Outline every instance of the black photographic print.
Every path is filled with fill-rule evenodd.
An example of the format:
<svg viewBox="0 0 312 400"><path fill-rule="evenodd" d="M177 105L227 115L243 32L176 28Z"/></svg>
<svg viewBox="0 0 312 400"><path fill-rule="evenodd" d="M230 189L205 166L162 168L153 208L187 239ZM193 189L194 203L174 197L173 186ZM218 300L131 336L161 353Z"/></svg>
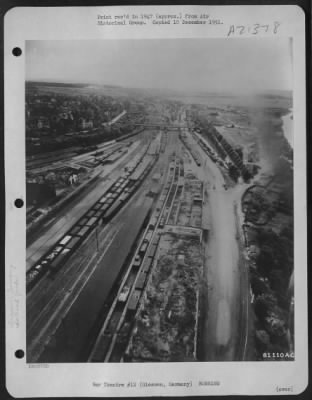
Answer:
<svg viewBox="0 0 312 400"><path fill-rule="evenodd" d="M27 41L26 46L26 127L27 245L27 361L32 362L131 362L286 360L294 360L293 321L293 155L292 40L288 38L230 40L206 39L79 41Z"/></svg>

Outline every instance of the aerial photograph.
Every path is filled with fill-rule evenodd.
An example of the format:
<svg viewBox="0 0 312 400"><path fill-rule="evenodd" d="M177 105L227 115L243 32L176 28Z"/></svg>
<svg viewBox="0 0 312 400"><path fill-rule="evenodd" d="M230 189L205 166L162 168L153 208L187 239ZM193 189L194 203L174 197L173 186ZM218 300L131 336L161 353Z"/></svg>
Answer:
<svg viewBox="0 0 312 400"><path fill-rule="evenodd" d="M25 101L26 193L26 323L27 363L141 363L148 362L293 361L295 357L294 340L294 239L293 174L293 109L292 40L285 37L264 38L53 40L26 40Z"/></svg>

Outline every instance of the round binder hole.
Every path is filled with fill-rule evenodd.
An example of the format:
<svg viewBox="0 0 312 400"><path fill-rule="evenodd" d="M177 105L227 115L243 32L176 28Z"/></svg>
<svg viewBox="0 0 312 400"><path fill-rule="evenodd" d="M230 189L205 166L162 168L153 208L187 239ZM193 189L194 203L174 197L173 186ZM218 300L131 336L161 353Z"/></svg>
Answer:
<svg viewBox="0 0 312 400"><path fill-rule="evenodd" d="M12 51L13 55L17 57L21 55L22 53L22 52L21 48L17 47L14 47Z"/></svg>
<svg viewBox="0 0 312 400"><path fill-rule="evenodd" d="M23 207L24 203L23 200L18 198L17 200L16 198L14 205L15 203L15 207L19 208Z"/></svg>
<svg viewBox="0 0 312 400"><path fill-rule="evenodd" d="M22 359L24 356L25 355L23 350L19 349L20 350L16 350L15 353L15 357L19 359Z"/></svg>

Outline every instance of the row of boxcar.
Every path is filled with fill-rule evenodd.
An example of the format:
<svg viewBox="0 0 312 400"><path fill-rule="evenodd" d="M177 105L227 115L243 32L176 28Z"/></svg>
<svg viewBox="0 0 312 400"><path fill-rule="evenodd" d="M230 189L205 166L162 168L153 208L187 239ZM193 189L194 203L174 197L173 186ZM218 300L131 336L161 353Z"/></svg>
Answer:
<svg viewBox="0 0 312 400"><path fill-rule="evenodd" d="M148 276L151 271L152 266L159 240L159 234L153 240L144 261L140 271L132 266L127 279L118 297L118 300L108 322L104 332L99 339L96 348L94 349L92 358L90 361L95 362L104 361L112 343L113 336L117 333L117 337L115 343L112 353L108 358L112 361L117 352L120 358L127 345L130 336L134 321L134 316L136 312L147 282ZM118 332L116 332L117 327L119 324L122 317L124 319ZM147 236L149 233L148 229Z"/></svg>
<svg viewBox="0 0 312 400"><path fill-rule="evenodd" d="M139 301L146 285L147 279L149 274L159 245L160 235L156 234L152 241L152 239L159 217L162 218L161 213L164 203L167 197L166 205L167 207L168 200L171 205L171 194L175 192L175 186L179 176L179 161L172 163L169 168L169 172L168 183L165 187L164 193L160 197L158 206L159 210L155 214L151 220L147 231L139 249L138 253L141 257L142 263L137 267L140 271L137 277L134 290L129 300L127 309L132 313L136 311L138 306ZM161 219L158 226L161 227ZM169 189L170 190L169 197L168 195ZM173 180L173 185L171 185Z"/></svg>
<svg viewBox="0 0 312 400"><path fill-rule="evenodd" d="M177 186L177 184L178 183L174 182L171 189L168 197L166 203L164 211L162 217L160 221L159 227L162 228L163 228L168 218L168 216L171 206L172 202L174 198Z"/></svg>
<svg viewBox="0 0 312 400"><path fill-rule="evenodd" d="M112 330L112 324L111 319L113 320L124 317L121 327L117 333L117 337L112 355L108 358L112 359L114 354L121 350L120 346L126 347L130 335L134 320L134 316L138 308L139 302L144 291L155 257L160 238L160 234L153 235L158 223L162 209L172 183L176 175L176 170L179 164L172 161L169 167L169 172L168 181L163 192L160 197L158 207L151 219L139 248L130 268L127 278L118 296L116 304L106 328L104 332L100 337L91 359L92 362L102 361L104 360L111 345L113 336L116 332Z"/></svg>
<svg viewBox="0 0 312 400"><path fill-rule="evenodd" d="M135 182L129 180L130 172L126 172L123 176L116 180L113 184L105 193L77 222L58 242L55 246L44 255L26 274L26 282L27 290L30 290L46 272L50 272L58 270L67 260L76 249L85 239L89 235L96 225L101 225L108 222L119 210L128 199L129 199L139 186L145 177L150 171L153 165L153 158ZM139 160L137 166L142 161Z"/></svg>
<svg viewBox="0 0 312 400"><path fill-rule="evenodd" d="M199 138L198 141L198 142L206 154L210 157L212 161L228 170L231 164L230 162L223 161L206 143L206 142Z"/></svg>
<svg viewBox="0 0 312 400"><path fill-rule="evenodd" d="M160 217L159 227L161 227L161 210L170 190L171 184L175 185L179 175L179 163L174 161L169 165L169 172L168 181L160 198L158 203L158 207L151 220L149 226L141 243L137 256L141 257L135 265L136 271L140 271L135 284L135 289L133 293L133 299L129 299L128 310L135 311L138 302L136 294L144 289L147 279L149 273L156 253L160 238L160 234L156 234L152 240L152 238Z"/></svg>
<svg viewBox="0 0 312 400"><path fill-rule="evenodd" d="M181 181L178 185L178 186L175 198L174 198L170 213L168 217L168 223L169 225L173 225L175 221L176 215L177 214L181 196L182 195L183 187L184 187L182 182Z"/></svg>
<svg viewBox="0 0 312 400"><path fill-rule="evenodd" d="M212 161L216 162L218 158L214 151L212 151L208 145L203 140L199 138L198 141L198 142L204 151L212 160Z"/></svg>
<svg viewBox="0 0 312 400"><path fill-rule="evenodd" d="M159 227L162 228L164 227L167 221L169 212L171 208L172 203L175 197L176 190L178 185L179 178L181 175L181 171L182 173L181 167L183 168L183 172L184 174L183 161L181 160L177 160L176 166L172 174L173 178L173 183L170 190L169 194L167 198L165 208L162 216L160 222Z"/></svg>
<svg viewBox="0 0 312 400"><path fill-rule="evenodd" d="M132 285L130 287L129 277L131 273L129 275L127 280L128 286L124 289L127 293L124 299L121 299L121 295L119 295L118 303L123 305L124 312L122 324L118 332L106 329L104 334L103 341L101 340L93 358L92 361L102 361L106 358L106 361L119 362L121 358L122 358L128 344L135 320L134 317L138 309L140 301L144 292L156 253L160 236L156 235L148 249L145 257L139 272L132 271ZM115 333L117 333L111 354L109 355L103 353L103 346L101 346L101 342L105 342L105 350L107 353L112 343L112 338ZM119 307L117 306L113 313L118 314ZM135 285L130 296L129 294L133 285ZM148 230L147 235L150 234ZM129 298L127 303L128 296Z"/></svg>
<svg viewBox="0 0 312 400"><path fill-rule="evenodd" d="M117 302L106 327L104 333L100 336L95 349L93 351L91 362L100 362L104 361L107 354L112 343L112 338L115 333L121 318L124 318L123 322L117 334L117 339L114 347L119 348L120 344L119 341L122 339L124 347L126 346L129 338L134 320L134 316L138 306L141 297L147 282L149 272L150 273L158 242L153 240L151 248L146 255L140 273L139 271L142 261L141 257L139 266L135 266L135 262L133 263L124 286L119 294ZM130 296L131 289L132 291Z"/></svg>
<svg viewBox="0 0 312 400"><path fill-rule="evenodd" d="M158 204L158 208L156 211L155 217L158 221L159 216L160 218L161 211L166 199L172 183L175 177L177 168L177 165L174 160L170 163L169 168L169 173L167 182L164 188L164 190L159 199ZM165 224L165 219L163 215L162 215L160 219L159 226L161 228L163 228Z"/></svg>
<svg viewBox="0 0 312 400"><path fill-rule="evenodd" d="M176 175L176 166L179 165L172 161L169 168L169 173L168 182L163 193L161 195L159 201L160 205L156 210L150 221L149 225L135 257L126 282L119 296L118 301L121 302L126 303L130 290L137 275L141 268L141 271L138 276L133 294L132 293L133 298L129 299L128 310L134 311L138 301L137 297L134 293L138 290L143 290L145 286L146 280L156 253L160 236L158 235L152 240L153 235L160 217L162 207L167 195L172 182Z"/></svg>
<svg viewBox="0 0 312 400"><path fill-rule="evenodd" d="M165 152L165 150L168 138L168 134L167 131L166 131L162 132L162 134L160 148L160 152L163 153Z"/></svg>
<svg viewBox="0 0 312 400"><path fill-rule="evenodd" d="M142 261L144 259L140 272L135 284L135 291L143 291L147 281L148 274L150 273L153 261L154 260L158 245L160 237L159 235L156 235L153 240L148 247L144 250L144 254L142 256ZM131 311L135 311L134 305L133 302L128 304L128 309ZM146 255L145 259L144 257L145 255Z"/></svg>
<svg viewBox="0 0 312 400"><path fill-rule="evenodd" d="M119 302L125 303L128 297L128 295L134 283L135 279L137 279L135 286L135 289L142 290L144 287L146 282L147 276L150 270L152 262L155 256L159 240L159 234L152 240L153 230L149 228L139 248L132 264L130 270L128 277L122 290L118 298ZM129 309L133 309L134 307L128 306ZM131 305L134 301L130 301Z"/></svg>

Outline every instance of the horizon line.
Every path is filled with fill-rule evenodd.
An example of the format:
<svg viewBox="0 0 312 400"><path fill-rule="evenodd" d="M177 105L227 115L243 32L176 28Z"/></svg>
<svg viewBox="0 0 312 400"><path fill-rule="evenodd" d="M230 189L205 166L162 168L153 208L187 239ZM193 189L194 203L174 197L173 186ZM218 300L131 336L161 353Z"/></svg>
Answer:
<svg viewBox="0 0 312 400"><path fill-rule="evenodd" d="M102 82L100 83L72 80L74 81L66 80L61 80L39 79L36 80L32 79L25 79L25 83L45 83L66 84L75 85L96 86L104 86L108 87L132 90L152 90L159 91L183 93L185 94L189 92L194 93L199 93L203 94L208 93L231 93L233 94L238 92L228 90L224 90L220 91L216 90L206 91L202 91L194 90L193 92L189 90L181 90L174 88L168 88L146 87L139 87L123 86L112 83L106 83ZM287 89L274 88L270 89L266 89L253 91L247 92L249 91L243 91L237 93L239 94L250 94L252 93L257 94L273 92L286 92L293 93L293 89Z"/></svg>

